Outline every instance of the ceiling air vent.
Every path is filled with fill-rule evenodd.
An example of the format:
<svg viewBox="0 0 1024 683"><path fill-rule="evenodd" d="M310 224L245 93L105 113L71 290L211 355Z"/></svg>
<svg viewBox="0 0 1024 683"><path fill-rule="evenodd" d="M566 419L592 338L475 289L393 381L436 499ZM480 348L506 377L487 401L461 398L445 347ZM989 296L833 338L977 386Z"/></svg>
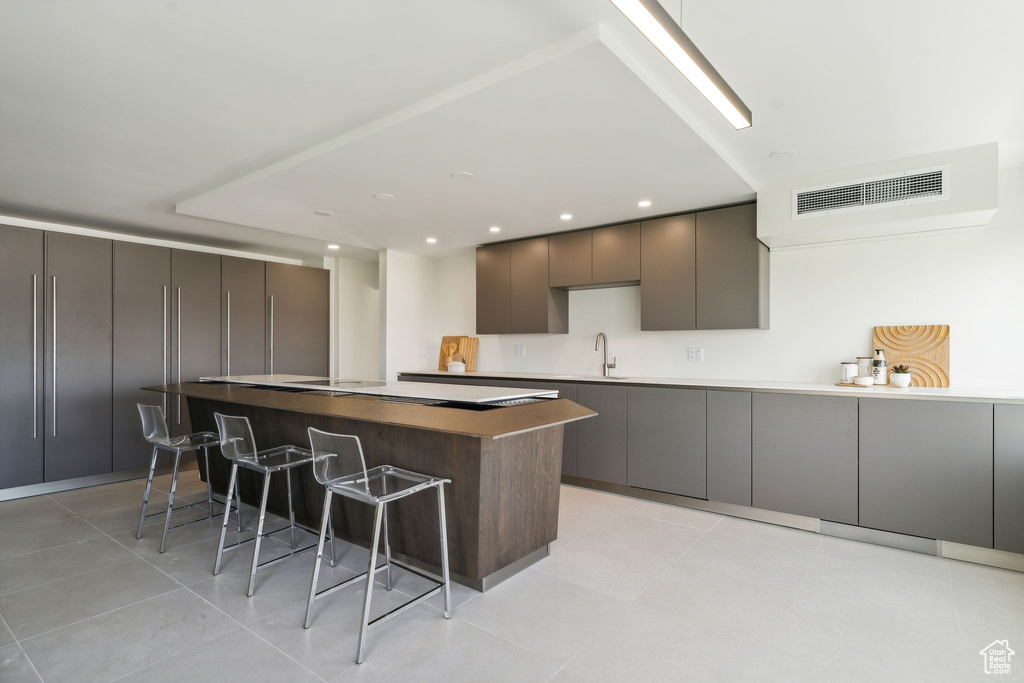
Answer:
<svg viewBox="0 0 1024 683"><path fill-rule="evenodd" d="M927 169L900 173L837 184L833 184L793 191L793 218L823 215L946 199L948 198L948 185L949 165Z"/></svg>

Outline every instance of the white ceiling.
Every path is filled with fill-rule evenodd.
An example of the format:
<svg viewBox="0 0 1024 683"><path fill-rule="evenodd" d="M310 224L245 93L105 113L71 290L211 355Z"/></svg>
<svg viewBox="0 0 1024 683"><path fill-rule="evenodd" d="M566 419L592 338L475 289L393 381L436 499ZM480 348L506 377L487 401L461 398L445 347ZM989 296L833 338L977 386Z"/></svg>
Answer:
<svg viewBox="0 0 1024 683"><path fill-rule="evenodd" d="M485 227L502 224L504 238L565 228L556 214L571 211L572 228L637 217L636 198L649 197L658 213L736 200L766 180L978 143L1000 141L1003 166L1024 163L1024 89L1018 86L1024 43L1015 35L1024 18L1024 3L1007 0L980 3L870 0L856 6L815 2L664 2L694 41L755 113L752 129L735 132L606 0L462 0L282 3L265 0L143 2L53 0L7 4L0 27L0 213L291 256L323 254L325 241L432 252L493 239ZM458 184L448 176L455 170L472 170L475 180ZM794 149L796 156L776 162L766 156L775 149ZM391 192L397 198L388 204L370 199L373 192ZM313 209L333 210L333 218L312 220ZM429 250L422 241L428 231L440 240Z"/></svg>

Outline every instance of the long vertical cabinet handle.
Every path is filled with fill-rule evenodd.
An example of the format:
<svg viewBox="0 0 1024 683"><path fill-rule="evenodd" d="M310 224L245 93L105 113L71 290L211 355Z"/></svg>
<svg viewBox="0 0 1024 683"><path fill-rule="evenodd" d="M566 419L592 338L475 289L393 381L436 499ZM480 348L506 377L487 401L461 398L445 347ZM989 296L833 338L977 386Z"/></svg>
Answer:
<svg viewBox="0 0 1024 683"><path fill-rule="evenodd" d="M231 374L231 296L230 291L227 291L226 296L226 373L229 377Z"/></svg>
<svg viewBox="0 0 1024 683"><path fill-rule="evenodd" d="M32 274L32 346L33 350L32 355L32 439L38 438L37 412L38 386L38 331L37 326L38 322L37 307L38 302L37 281L37 274Z"/></svg>
<svg viewBox="0 0 1024 683"><path fill-rule="evenodd" d="M181 324L181 287L177 287L177 329L178 333L177 338L177 382L181 384L181 348L183 332ZM177 394L177 424L181 425L181 393Z"/></svg>
<svg viewBox="0 0 1024 683"><path fill-rule="evenodd" d="M168 378L168 332L167 328L168 324L168 313L167 309L168 303L168 288L165 284L162 289L162 383L166 386ZM167 395L164 391L162 399L162 406L165 417L168 409L167 402Z"/></svg>
<svg viewBox="0 0 1024 683"><path fill-rule="evenodd" d="M52 435L57 436L57 309L56 276L52 276L52 385L51 389L52 411Z"/></svg>
<svg viewBox="0 0 1024 683"><path fill-rule="evenodd" d="M270 332L269 347L270 345L270 366L269 368L270 374L274 374L274 295L270 295L270 324L269 328Z"/></svg>

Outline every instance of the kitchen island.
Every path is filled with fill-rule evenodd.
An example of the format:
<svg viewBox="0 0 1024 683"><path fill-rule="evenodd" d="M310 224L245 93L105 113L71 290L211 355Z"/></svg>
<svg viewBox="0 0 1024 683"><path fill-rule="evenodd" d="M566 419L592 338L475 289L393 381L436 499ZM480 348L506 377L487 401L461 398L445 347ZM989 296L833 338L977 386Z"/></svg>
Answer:
<svg viewBox="0 0 1024 683"><path fill-rule="evenodd" d="M454 579L483 591L546 555L557 531L563 425L594 416L595 412L544 391L420 384L413 392L408 384L335 380L327 378L284 376L249 376L157 386L148 389L184 397L188 404L192 431L216 431L214 412L249 417L259 450L287 444L309 447L307 427L360 437L368 468L386 464L453 480L446 497L450 564ZM440 566L436 505L429 496L412 496L395 502L388 529L395 556L430 569ZM332 514L337 535L367 546L373 523L371 507L335 495ZM297 522L318 529L324 493L308 467L292 482ZM261 477L243 469L238 476L243 501L258 505ZM225 458L211 457L209 477L216 491L225 492L231 464ZM284 477L272 480L268 510L287 516L287 495Z"/></svg>

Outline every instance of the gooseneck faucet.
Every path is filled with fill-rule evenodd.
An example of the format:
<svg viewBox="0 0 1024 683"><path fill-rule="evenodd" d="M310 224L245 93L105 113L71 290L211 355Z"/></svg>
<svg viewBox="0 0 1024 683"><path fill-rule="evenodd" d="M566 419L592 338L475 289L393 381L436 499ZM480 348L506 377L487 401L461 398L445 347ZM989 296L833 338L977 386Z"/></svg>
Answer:
<svg viewBox="0 0 1024 683"><path fill-rule="evenodd" d="M603 338L604 343L603 350L604 350L602 368L604 378L609 376L609 370L616 368L616 358L615 356L610 364L608 361L608 340L606 334L602 332L597 334L595 342L595 351L601 350L601 342Z"/></svg>

